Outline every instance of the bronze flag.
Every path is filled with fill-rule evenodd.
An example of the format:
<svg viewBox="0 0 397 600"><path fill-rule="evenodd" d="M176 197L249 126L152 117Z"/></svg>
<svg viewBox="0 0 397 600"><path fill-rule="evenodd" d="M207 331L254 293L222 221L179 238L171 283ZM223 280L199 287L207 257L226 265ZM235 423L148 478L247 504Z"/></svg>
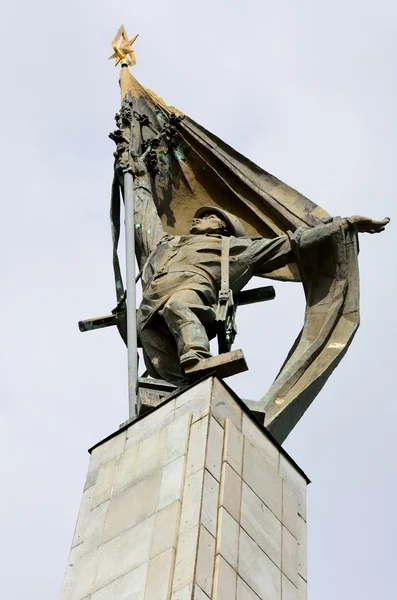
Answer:
<svg viewBox="0 0 397 600"><path fill-rule="evenodd" d="M303 327L274 382L259 403L250 403L250 407L265 413L265 424L279 442L283 441L314 399L345 353L359 325L358 240L355 231L340 228L327 240L321 243L319 251L299 251L300 228L311 228L325 223L331 219L328 213L304 196L249 160L185 115L167 105L153 93L142 87L127 69L123 67L120 78L122 98L130 91L134 100L136 127L143 116L148 117L150 126L147 130L151 136L156 135L173 113L183 117L178 126L178 135L169 143L163 138L157 150L159 170L152 191L164 229L172 234L187 234L194 214L200 206L211 205L227 210L237 216L244 225L247 235L269 238L288 234L295 243L296 262L265 276L276 280L302 282L306 296L306 309Z"/></svg>

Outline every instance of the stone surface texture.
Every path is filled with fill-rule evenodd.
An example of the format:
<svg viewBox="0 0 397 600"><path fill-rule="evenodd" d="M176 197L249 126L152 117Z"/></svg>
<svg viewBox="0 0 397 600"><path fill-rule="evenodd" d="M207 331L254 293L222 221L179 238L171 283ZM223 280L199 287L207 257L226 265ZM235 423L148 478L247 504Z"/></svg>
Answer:
<svg viewBox="0 0 397 600"><path fill-rule="evenodd" d="M60 600L306 600L306 479L293 462L268 436L218 378L211 376L176 396L93 449L84 492Z"/></svg>

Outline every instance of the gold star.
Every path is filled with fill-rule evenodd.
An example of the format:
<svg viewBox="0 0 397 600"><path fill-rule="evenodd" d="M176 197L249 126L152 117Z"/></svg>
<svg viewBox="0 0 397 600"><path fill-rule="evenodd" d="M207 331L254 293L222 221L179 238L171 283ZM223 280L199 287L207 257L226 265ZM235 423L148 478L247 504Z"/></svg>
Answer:
<svg viewBox="0 0 397 600"><path fill-rule="evenodd" d="M115 67L121 62L128 65L128 66L132 66L136 64L135 54L132 46L138 36L138 34L133 37L134 38L129 39L127 35L123 25L119 29L114 39L111 44L114 52L108 59L116 59Z"/></svg>

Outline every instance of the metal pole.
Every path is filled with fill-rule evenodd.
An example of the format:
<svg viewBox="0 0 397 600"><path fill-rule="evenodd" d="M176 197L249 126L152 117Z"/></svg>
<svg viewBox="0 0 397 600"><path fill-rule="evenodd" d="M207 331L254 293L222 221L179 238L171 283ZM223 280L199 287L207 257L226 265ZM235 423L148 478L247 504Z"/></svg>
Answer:
<svg viewBox="0 0 397 600"><path fill-rule="evenodd" d="M124 193L125 215L125 237L126 259L127 316L128 369L129 419L137 416L137 404L136 387L138 374L137 355L136 303L135 266L135 239L134 216L134 201L133 174L127 171L124 175Z"/></svg>

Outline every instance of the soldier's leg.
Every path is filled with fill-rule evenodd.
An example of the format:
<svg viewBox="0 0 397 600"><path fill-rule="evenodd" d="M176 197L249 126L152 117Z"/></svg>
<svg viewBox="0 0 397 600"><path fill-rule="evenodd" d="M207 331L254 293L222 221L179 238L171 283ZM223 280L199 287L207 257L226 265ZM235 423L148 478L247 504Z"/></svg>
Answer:
<svg viewBox="0 0 397 600"><path fill-rule="evenodd" d="M150 376L158 379L162 379L175 385L180 385L186 383L180 365L176 342L165 323L161 318L157 318L140 332L140 338L142 345L145 364Z"/></svg>
<svg viewBox="0 0 397 600"><path fill-rule="evenodd" d="M192 290L181 290L172 295L161 312L168 327L175 339L177 346L177 350L182 368L196 364L202 359L211 357L208 334L202 321L209 322L213 319L214 313L213 308L205 306L199 294Z"/></svg>

